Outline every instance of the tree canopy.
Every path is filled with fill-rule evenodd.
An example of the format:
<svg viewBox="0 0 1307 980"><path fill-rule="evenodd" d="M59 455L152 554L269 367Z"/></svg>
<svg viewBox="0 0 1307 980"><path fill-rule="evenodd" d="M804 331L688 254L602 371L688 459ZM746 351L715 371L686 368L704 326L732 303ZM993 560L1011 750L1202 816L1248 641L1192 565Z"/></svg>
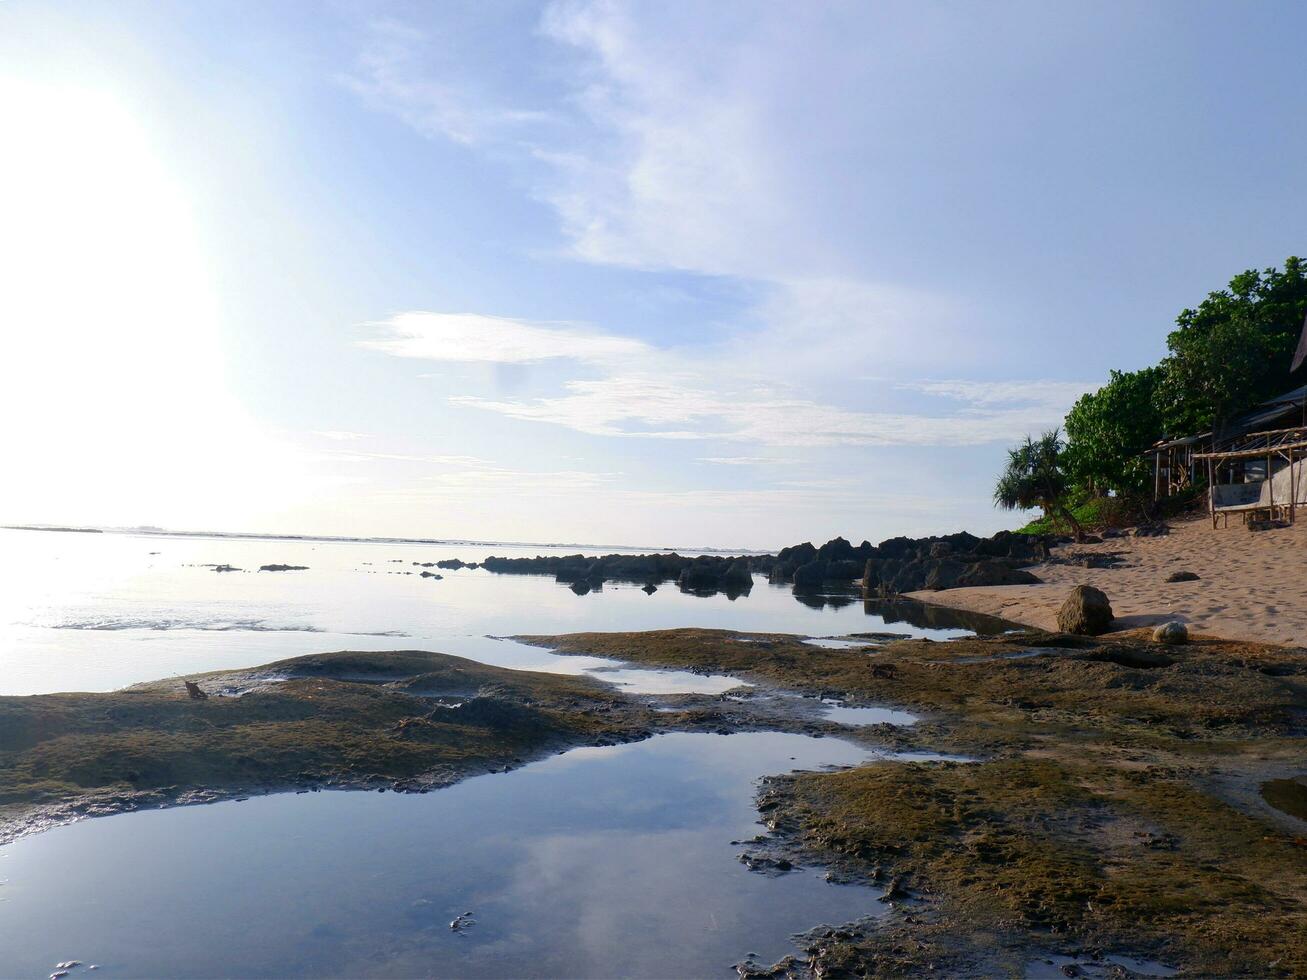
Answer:
<svg viewBox="0 0 1307 980"><path fill-rule="evenodd" d="M1155 400L1163 372L1159 366L1132 372L1111 371L1109 382L1097 391L1085 394L1077 401L1066 418L1068 469L1075 486L1100 492L1112 491L1125 497L1143 493L1150 484L1151 472L1140 454L1156 441L1162 427Z"/></svg>
<svg viewBox="0 0 1307 980"><path fill-rule="evenodd" d="M1038 506L1046 513L1058 513L1073 529L1078 540L1082 535L1081 527L1065 504L1065 498L1070 488L1070 481L1065 467L1064 446L1058 429L1044 433L1037 441L1028 436L1025 442L1009 450L1007 462L996 483L994 498L995 505L1007 510L1026 509Z"/></svg>
<svg viewBox="0 0 1307 980"><path fill-rule="evenodd" d="M1138 500L1148 492L1151 474L1141 454L1157 441L1220 429L1239 414L1307 380L1307 366L1291 374L1290 362L1307 315L1307 262L1290 255L1282 269L1247 270L1231 279L1227 288L1211 292L1196 308L1181 311L1167 339L1168 354L1158 365L1131 372L1112 371L1105 386L1078 399L1065 420L1066 445L1057 430L1013 448L995 491L995 504L1010 509L1037 506L1070 518L1064 499L1109 492Z"/></svg>
<svg viewBox="0 0 1307 980"><path fill-rule="evenodd" d="M1288 367L1307 312L1307 266L1299 257L1288 257L1283 269L1249 270L1232 278L1227 289L1212 292L1196 309L1183 310L1167 340L1169 354L1160 365L1162 373L1155 400L1163 432L1172 435L1194 434L1222 425L1240 413L1294 386Z"/></svg>

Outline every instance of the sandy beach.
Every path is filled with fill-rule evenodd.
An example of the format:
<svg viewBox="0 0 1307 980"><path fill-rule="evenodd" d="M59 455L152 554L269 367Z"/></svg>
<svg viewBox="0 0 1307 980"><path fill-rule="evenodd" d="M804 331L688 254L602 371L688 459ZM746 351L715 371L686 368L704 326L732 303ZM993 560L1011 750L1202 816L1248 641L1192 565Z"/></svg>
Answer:
<svg viewBox="0 0 1307 980"><path fill-rule="evenodd" d="M1236 640L1252 640L1296 646L1307 642L1307 521L1285 528L1250 533L1242 524L1213 530L1205 515L1196 519L1171 522L1172 532L1164 537L1109 539L1100 544L1062 546L1054 550L1054 560L1029 569L1045 583L1037 585L971 588L913 593L911 597L935 604L981 612L1046 630L1056 630L1056 612L1071 587L1084 583L1101 589L1110 599L1119 629L1131 629L1171 620L1184 621L1194 633ZM1122 562L1111 568L1087 568L1057 560L1082 553L1119 554ZM1166 577L1179 570L1199 574L1200 580L1168 583Z"/></svg>

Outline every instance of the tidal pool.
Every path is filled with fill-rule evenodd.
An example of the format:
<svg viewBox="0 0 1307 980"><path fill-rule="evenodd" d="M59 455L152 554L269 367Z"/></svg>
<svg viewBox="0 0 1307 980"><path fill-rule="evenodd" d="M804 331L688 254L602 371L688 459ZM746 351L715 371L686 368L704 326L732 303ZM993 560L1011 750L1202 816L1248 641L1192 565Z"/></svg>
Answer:
<svg viewBox="0 0 1307 980"><path fill-rule="evenodd" d="M482 776L424 796L352 792L294 794L97 818L0 847L0 976L46 976L60 961L83 961L71 977L350 976L728 977L747 952L771 962L794 950L788 936L821 923L837 924L882 911L874 888L830 884L811 868L772 878L750 872L738 861L742 841L762 831L753 802L756 778L771 773L859 763L869 751L840 740L774 733L670 734L623 746L577 749L505 774ZM449 924L468 911L474 924L455 930Z"/></svg>
<svg viewBox="0 0 1307 980"><path fill-rule="evenodd" d="M919 720L918 716L904 711L881 707L856 707L846 706L836 699L822 699L824 718L843 724L856 726L885 724L906 726L914 724Z"/></svg>

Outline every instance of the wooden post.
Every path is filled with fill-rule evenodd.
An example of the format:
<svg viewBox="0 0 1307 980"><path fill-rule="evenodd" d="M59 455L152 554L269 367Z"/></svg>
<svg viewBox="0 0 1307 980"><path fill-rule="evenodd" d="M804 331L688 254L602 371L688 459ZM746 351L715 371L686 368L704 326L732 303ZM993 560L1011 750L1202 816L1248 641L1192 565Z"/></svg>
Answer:
<svg viewBox="0 0 1307 980"><path fill-rule="evenodd" d="M1209 488L1209 513L1211 518L1213 531L1217 525L1217 521L1214 502L1214 494L1215 486L1213 461L1209 458L1207 461L1207 465Z"/></svg>
<svg viewBox="0 0 1307 980"><path fill-rule="evenodd" d="M1270 505L1269 520L1275 521L1275 511L1274 490L1272 477L1273 461L1273 457L1271 451L1271 436L1268 434L1266 441L1267 445L1266 468L1266 477L1269 494L1269 501Z"/></svg>
<svg viewBox="0 0 1307 980"><path fill-rule="evenodd" d="M1296 523L1297 482L1294 466L1294 451L1291 445L1288 451L1288 465L1290 496L1289 508L1290 524Z"/></svg>

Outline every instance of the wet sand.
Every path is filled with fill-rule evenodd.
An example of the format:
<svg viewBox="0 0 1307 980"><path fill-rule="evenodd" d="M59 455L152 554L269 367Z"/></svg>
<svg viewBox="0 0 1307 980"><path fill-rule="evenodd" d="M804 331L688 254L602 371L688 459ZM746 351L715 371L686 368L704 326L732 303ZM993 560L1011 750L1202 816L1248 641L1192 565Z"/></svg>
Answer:
<svg viewBox="0 0 1307 980"><path fill-rule="evenodd" d="M1307 642L1307 517L1291 527L1250 533L1241 523L1213 530L1208 518L1171 522L1172 532L1166 537L1109 539L1100 544L1062 546L1054 550L1054 561L1029 568L1045 584L1037 585L970 588L910 594L921 601L995 616L1040 629L1056 630L1056 611L1073 585L1086 584L1102 589L1112 603L1118 630L1132 629L1172 620L1184 621L1194 633L1234 640L1249 640L1293 646ZM1120 553L1121 563L1111 568L1087 568L1055 561L1073 554L1107 554ZM1167 584L1166 578L1176 571L1192 571L1201 579Z"/></svg>

